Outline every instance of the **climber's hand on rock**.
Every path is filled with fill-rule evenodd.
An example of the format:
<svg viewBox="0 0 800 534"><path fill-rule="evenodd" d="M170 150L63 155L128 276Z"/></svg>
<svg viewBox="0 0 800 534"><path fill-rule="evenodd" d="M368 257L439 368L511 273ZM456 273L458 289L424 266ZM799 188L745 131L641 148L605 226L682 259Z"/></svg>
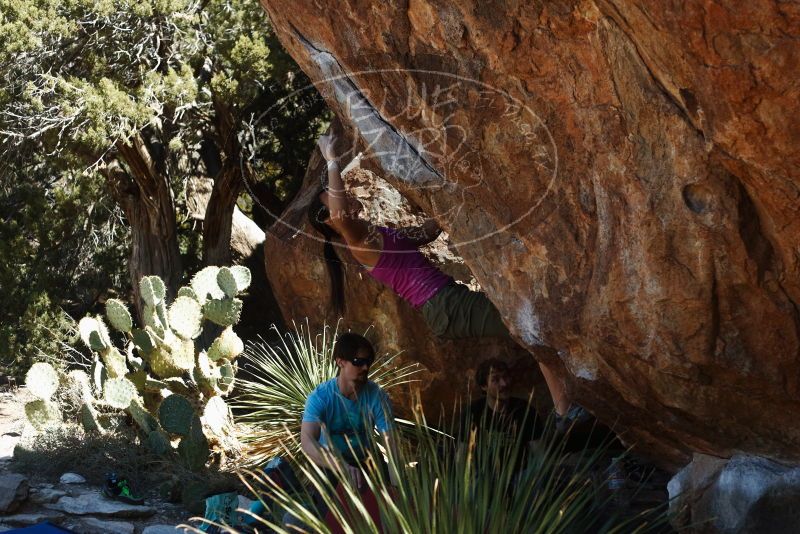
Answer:
<svg viewBox="0 0 800 534"><path fill-rule="evenodd" d="M336 160L336 156L334 148L335 138L333 134L327 134L322 136L318 140L318 145L323 156L328 162Z"/></svg>

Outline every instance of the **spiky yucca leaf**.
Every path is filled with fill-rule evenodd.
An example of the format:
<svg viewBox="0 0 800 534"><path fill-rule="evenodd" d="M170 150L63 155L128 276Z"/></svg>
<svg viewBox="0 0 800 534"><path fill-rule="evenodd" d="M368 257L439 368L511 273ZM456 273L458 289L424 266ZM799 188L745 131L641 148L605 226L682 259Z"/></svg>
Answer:
<svg viewBox="0 0 800 534"><path fill-rule="evenodd" d="M234 408L242 408L242 415L236 419L246 425L247 431L238 437L248 446L247 458L257 465L264 463L275 456L283 454L283 448L288 447L296 453L300 447L290 436L299 436L301 418L307 396L321 383L336 376L337 368L331 354L339 330L325 325L321 334L313 337L306 322L305 326L295 326L295 332L281 335L281 345L271 345L263 341L247 345L244 357L248 363L251 378L236 378L240 393ZM397 366L396 359L399 354L379 356L370 369L369 378L385 390L410 382L419 370L419 365Z"/></svg>
<svg viewBox="0 0 800 534"><path fill-rule="evenodd" d="M658 507L636 515L626 515L611 506L607 493L597 490L593 480L602 468L608 445L568 454L564 437L553 432L531 449L528 442L503 432L493 431L491 421L473 430L470 421L455 421L440 433L426 425L424 416L417 411L413 427L413 439L404 442L392 439L399 446L387 448L378 456L370 452L360 465L368 490L359 490L352 484L350 472L342 461L330 472L312 463L294 462L300 467L299 478L306 480L324 502L338 526L334 527L308 506L309 495L296 493L258 471L249 473L249 487L262 497L263 502L274 502L282 514L276 520L268 516L259 519L258 528L267 527L281 534L288 534L298 531L280 521L284 511L306 525L305 531L319 533L373 534L377 532L447 534L455 531L471 534L490 532L567 534L578 533L624 534L668 531L665 507ZM372 437L375 442L366 450L379 451L383 439ZM367 491L374 496L374 506L367 507L363 496ZM374 516L369 508L378 508Z"/></svg>

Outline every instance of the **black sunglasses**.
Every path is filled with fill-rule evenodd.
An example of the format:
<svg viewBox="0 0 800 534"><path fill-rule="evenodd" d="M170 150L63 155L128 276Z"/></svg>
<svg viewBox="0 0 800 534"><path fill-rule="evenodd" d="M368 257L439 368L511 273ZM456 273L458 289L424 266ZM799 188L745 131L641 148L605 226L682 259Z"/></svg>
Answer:
<svg viewBox="0 0 800 534"><path fill-rule="evenodd" d="M356 367L361 367L365 365L367 366L371 366L375 359L371 358L363 358L355 357L348 360Z"/></svg>

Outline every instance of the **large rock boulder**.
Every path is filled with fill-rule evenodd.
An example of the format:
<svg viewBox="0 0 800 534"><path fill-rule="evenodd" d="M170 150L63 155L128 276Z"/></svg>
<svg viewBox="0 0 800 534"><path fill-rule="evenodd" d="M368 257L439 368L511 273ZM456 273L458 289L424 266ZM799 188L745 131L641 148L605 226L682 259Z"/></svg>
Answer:
<svg viewBox="0 0 800 534"><path fill-rule="evenodd" d="M18 474L7 474L0 475L0 514L9 513L14 511L29 497L29 483L25 476Z"/></svg>
<svg viewBox="0 0 800 534"><path fill-rule="evenodd" d="M800 89L794 75L800 67L800 9L779 0L647 3L624 0L565 0L549 2L306 0L261 0L281 40L341 120L368 147L365 159L414 205L441 222L480 285L499 308L510 330L526 348L549 347L538 357L548 359L567 380L573 396L597 416L626 430L625 438L674 466L687 462L693 450L724 456L740 450L783 459L800 460L800 341L800 122ZM379 328L413 340L422 330L383 292L366 282L359 289ZM316 280L301 276L291 286L298 300L318 298L309 285L322 280L321 264L301 265L289 257L286 269L315 269ZM421 358L434 350L440 371L460 358L422 338L408 348Z"/></svg>
<svg viewBox="0 0 800 534"><path fill-rule="evenodd" d="M668 484L673 522L676 527L682 529L692 527L693 531L730 534L795 534L800 526L800 468L780 464L763 458L739 455L728 460L697 454L691 463L679 472Z"/></svg>
<svg viewBox="0 0 800 534"><path fill-rule="evenodd" d="M367 334L380 352L403 353L399 359L404 363L417 362L423 365L417 377L426 416L435 421L443 413L451 413L459 399L479 393L471 378L478 364L485 359L495 357L508 361L515 378L514 388L518 394L526 396L534 389L536 403L542 412L548 409L549 398L535 362L526 350L510 340L492 339L475 339L448 341L437 339L429 330L420 311L414 309L390 290L368 276L343 247L336 245L345 273L346 309L338 328ZM308 223L306 212L312 197L321 191L320 176L325 170L324 160L316 152L312 157L300 193L268 233L265 248L267 272L285 320L305 325L306 318L313 332L319 332L323 324L336 325L339 317L332 308L329 280L325 264L321 237ZM366 169L345 174L348 185L365 207L366 214L374 223L396 227L408 227L421 223L420 211L407 202L391 184ZM442 269L461 281L475 285L461 259L448 249L446 236L442 236L423 251ZM352 141L336 122L333 127L343 151ZM396 408L408 415L402 408L411 405L410 399L396 399Z"/></svg>

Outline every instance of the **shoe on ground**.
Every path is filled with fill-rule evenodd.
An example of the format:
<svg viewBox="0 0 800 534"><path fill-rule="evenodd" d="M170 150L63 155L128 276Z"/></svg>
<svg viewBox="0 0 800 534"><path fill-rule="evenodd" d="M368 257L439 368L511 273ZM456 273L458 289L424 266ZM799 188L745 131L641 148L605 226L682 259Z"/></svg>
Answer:
<svg viewBox="0 0 800 534"><path fill-rule="evenodd" d="M123 477L118 477L112 473L107 476L105 485L103 487L103 494L108 498L133 505L142 505L144 502L144 498L136 496L131 492L130 485L127 479Z"/></svg>

